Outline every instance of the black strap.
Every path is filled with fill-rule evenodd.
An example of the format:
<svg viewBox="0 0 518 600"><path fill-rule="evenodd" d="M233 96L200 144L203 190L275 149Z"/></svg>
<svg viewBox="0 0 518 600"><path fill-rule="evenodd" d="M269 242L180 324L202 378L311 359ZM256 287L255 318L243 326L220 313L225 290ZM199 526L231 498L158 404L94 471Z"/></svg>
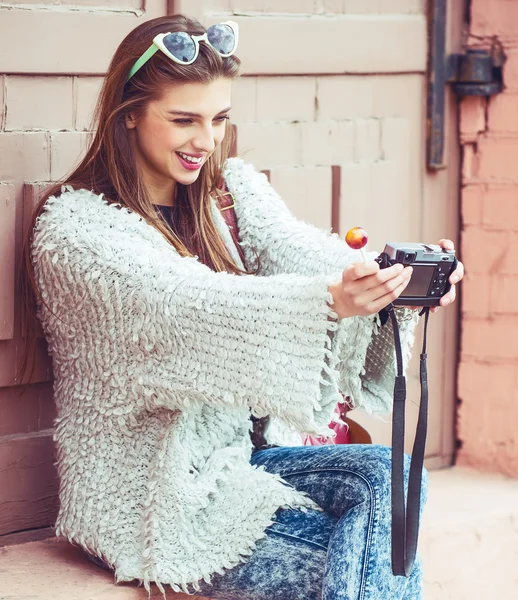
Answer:
<svg viewBox="0 0 518 600"><path fill-rule="evenodd" d="M406 380L403 371L403 361L399 328L396 315L391 304L387 309L391 318L394 334L397 368L397 373L394 389L394 400L392 434L392 476L391 485L392 507L392 568L393 574L407 577L411 574L417 550L421 496L421 485L427 429L428 407L428 389L426 359L426 349L429 308L424 308L421 314L425 314L425 324L422 351L420 361L421 402L409 473L407 500L405 505L404 482L404 459Z"/></svg>

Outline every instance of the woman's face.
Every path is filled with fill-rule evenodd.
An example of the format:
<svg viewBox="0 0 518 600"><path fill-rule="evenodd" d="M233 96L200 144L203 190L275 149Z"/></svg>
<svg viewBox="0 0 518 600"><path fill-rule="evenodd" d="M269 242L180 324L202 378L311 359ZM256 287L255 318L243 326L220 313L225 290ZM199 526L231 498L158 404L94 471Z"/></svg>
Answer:
<svg viewBox="0 0 518 600"><path fill-rule="evenodd" d="M138 164L142 171L145 182L156 189L168 188L176 182L186 185L192 184L198 177L202 166L221 143L225 135L226 125L231 104L231 79L219 78L210 83L190 83L172 86L166 89L160 98L149 103L144 114L136 119L127 118L127 126L131 131L131 137Z"/></svg>

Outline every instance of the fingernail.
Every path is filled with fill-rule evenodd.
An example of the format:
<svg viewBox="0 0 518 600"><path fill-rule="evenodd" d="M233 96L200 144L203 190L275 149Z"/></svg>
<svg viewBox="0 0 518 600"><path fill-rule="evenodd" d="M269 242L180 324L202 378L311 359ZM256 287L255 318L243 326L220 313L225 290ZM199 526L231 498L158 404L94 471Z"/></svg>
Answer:
<svg viewBox="0 0 518 600"><path fill-rule="evenodd" d="M442 306L448 306L446 305L450 304L451 300L450 298L444 298L442 302Z"/></svg>
<svg viewBox="0 0 518 600"><path fill-rule="evenodd" d="M407 267L406 269L406 273L407 277L410 277L411 276L413 272L413 268L411 267Z"/></svg>

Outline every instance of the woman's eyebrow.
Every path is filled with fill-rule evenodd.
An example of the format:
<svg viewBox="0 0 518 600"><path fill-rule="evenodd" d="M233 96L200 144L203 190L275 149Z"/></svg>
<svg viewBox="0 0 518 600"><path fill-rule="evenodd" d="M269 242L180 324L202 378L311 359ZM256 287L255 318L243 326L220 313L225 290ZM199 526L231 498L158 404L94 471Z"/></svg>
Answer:
<svg viewBox="0 0 518 600"><path fill-rule="evenodd" d="M199 118L203 116L199 114L183 111L169 110L171 111L167 111L169 115L170 114L179 115L188 117ZM231 106L228 107L220 111L216 116L229 111L231 108Z"/></svg>

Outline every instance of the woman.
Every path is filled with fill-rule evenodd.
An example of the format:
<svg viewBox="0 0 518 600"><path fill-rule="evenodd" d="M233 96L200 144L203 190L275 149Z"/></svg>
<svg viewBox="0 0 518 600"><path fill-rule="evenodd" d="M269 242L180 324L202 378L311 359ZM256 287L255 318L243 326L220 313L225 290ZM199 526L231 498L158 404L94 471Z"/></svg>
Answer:
<svg viewBox="0 0 518 600"><path fill-rule="evenodd" d="M375 314L404 291L411 269L395 266L381 271L374 261L354 265L355 256L340 238L295 219L263 175L238 159L229 159L231 86L238 74L237 27L230 22L206 30L194 19L172 16L148 21L130 33L115 53L98 103L96 135L85 158L64 185L51 190L37 210L26 263L54 366L60 502L56 531L115 571L116 582L138 579L149 591L151 583L219 599L314 599L415 600L421 597L421 570L418 562L409 578L392 576L390 561L390 452L381 446L301 446L301 433L325 435L341 391L353 404L375 413L390 410L394 371L391 328L379 326ZM236 247L221 212L224 185L234 195L241 247ZM251 418L270 417L265 446L252 453ZM407 358L416 319L412 310L398 310ZM454 286L442 304L454 300ZM462 278L462 266L451 280Z"/></svg>

